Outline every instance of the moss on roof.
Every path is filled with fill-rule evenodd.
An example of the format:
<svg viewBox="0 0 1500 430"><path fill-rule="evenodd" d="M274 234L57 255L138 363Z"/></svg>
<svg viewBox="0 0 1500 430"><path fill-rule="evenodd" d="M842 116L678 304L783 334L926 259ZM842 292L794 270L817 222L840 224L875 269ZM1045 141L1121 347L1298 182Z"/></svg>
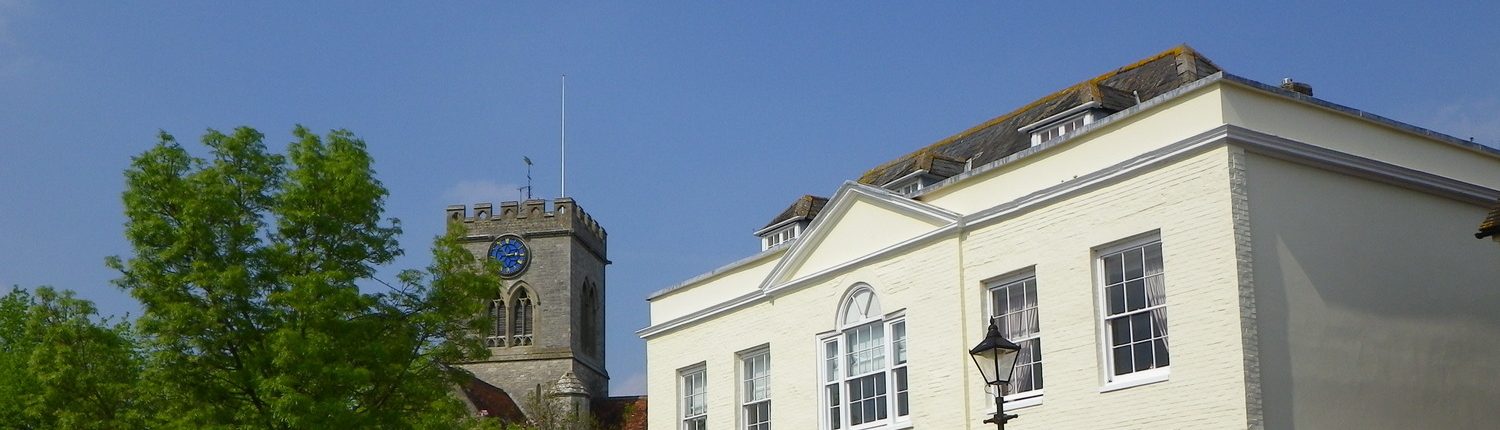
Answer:
<svg viewBox="0 0 1500 430"><path fill-rule="evenodd" d="M1500 201L1497 201L1495 205L1491 208L1486 217L1479 226L1479 230L1474 236L1481 239L1492 236L1500 236Z"/></svg>
<svg viewBox="0 0 1500 430"><path fill-rule="evenodd" d="M792 219L812 219L818 214L827 202L828 198L810 195L803 195L766 225L759 230L763 230Z"/></svg>
<svg viewBox="0 0 1500 430"><path fill-rule="evenodd" d="M933 157L964 161L973 159L973 165L978 166L1004 157L1029 147L1030 136L1016 130L1021 127L1088 102L1098 102L1108 109L1119 110L1132 106L1137 93L1142 101L1154 97L1220 71L1214 63L1188 46L1183 44L1045 96L1019 108L871 169L858 179L862 184L881 185L929 166Z"/></svg>

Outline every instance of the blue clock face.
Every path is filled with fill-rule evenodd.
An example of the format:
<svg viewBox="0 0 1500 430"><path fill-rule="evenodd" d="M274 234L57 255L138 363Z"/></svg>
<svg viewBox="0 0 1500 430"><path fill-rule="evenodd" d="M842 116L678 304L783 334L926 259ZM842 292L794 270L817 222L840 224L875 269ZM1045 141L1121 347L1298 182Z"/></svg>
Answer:
<svg viewBox="0 0 1500 430"><path fill-rule="evenodd" d="M501 264L500 277L513 277L519 275L527 268L530 258L528 246L518 236L508 235L500 238L491 245L489 252L489 256Z"/></svg>

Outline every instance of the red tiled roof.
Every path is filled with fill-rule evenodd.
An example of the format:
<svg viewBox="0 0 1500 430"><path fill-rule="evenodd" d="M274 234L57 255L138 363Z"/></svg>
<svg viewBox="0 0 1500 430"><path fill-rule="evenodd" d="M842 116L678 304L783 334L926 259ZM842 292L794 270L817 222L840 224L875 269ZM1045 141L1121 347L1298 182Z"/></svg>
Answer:
<svg viewBox="0 0 1500 430"><path fill-rule="evenodd" d="M596 404L595 414L601 429L610 430L647 430L646 422L647 412L647 396L627 396L625 397L612 397L604 399Z"/></svg>
<svg viewBox="0 0 1500 430"><path fill-rule="evenodd" d="M492 417L497 418L504 422L519 423L525 423L525 415L511 396L503 390L474 377L470 377L461 387L464 394L479 416Z"/></svg>

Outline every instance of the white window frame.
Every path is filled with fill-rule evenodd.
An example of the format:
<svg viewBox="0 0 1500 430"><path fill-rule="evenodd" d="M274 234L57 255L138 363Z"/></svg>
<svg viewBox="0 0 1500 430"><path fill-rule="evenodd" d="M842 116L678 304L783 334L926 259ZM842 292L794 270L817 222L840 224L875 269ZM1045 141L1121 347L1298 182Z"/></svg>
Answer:
<svg viewBox="0 0 1500 430"><path fill-rule="evenodd" d="M1111 332L1109 301L1107 289L1109 285L1104 265L1107 257L1133 249L1162 243L1160 231L1152 231L1095 248L1093 259L1096 286L1095 290L1096 298L1097 332L1099 348L1100 376L1103 383L1099 391L1106 392L1170 380L1170 365L1116 375L1114 371L1113 344L1113 336ZM1168 304L1164 300L1163 304L1127 312L1123 315L1148 312L1152 309L1167 308ZM1163 245L1163 266L1161 276L1165 278L1166 259ZM1166 321L1170 328L1170 315ZM1168 353L1170 358L1170 347Z"/></svg>
<svg viewBox="0 0 1500 430"><path fill-rule="evenodd" d="M802 232L802 222L794 222L787 225L768 232L762 236L763 246L762 250L766 250L784 243L790 242L800 236Z"/></svg>
<svg viewBox="0 0 1500 430"><path fill-rule="evenodd" d="M1031 130L1031 146L1036 146L1049 141L1073 134L1079 129L1091 124L1094 122L1094 114L1090 111L1086 111ZM1044 137L1042 135L1051 133L1051 137Z"/></svg>
<svg viewBox="0 0 1500 430"><path fill-rule="evenodd" d="M688 425L690 420L703 419L705 429L707 427L708 407L708 400L706 363L699 363L678 370L677 376L678 386L677 395L678 411L676 419L678 429L692 430ZM702 413L689 415L690 401L689 397L695 395L689 391L691 380L694 376L702 381L703 391L697 394L702 396L704 407Z"/></svg>
<svg viewBox="0 0 1500 430"><path fill-rule="evenodd" d="M907 371L909 359L898 362L896 326L902 326L903 336L899 342L909 356L910 329L906 324L904 309L882 314L876 311L856 321L848 321L844 318L845 310L851 300L862 291L868 291L871 295L874 306L879 306L878 296L869 285L861 283L850 289L838 305L837 329L819 334L815 343L818 370L819 414L820 429L831 429L830 411L834 407L827 388L836 382L838 389L840 430L901 429L910 428L911 406L909 393L906 415L900 415L899 395L897 378L898 371ZM848 382L884 372L886 418L851 426ZM878 323L883 331L881 347L884 355L884 369L850 377L846 371L849 353L846 338L847 333ZM826 349L831 344L835 346L837 356L830 370ZM908 373L908 394L910 386Z"/></svg>
<svg viewBox="0 0 1500 430"><path fill-rule="evenodd" d="M1036 277L1034 266L1025 269L1016 271L989 279L983 282L985 289L984 297L982 301L985 305L985 315L984 322L986 326L997 316L998 311L995 307L995 296L1001 288L1006 288L1029 281L1036 284ZM1044 388L1040 388L1022 392L1017 392L1004 396L1008 408L1018 408L1041 404L1044 393ZM1038 331L1031 336L1009 340L1017 344L1034 339L1041 339L1043 335L1038 326ZM1038 300L1035 307L1040 316L1041 308ZM1041 286L1037 283L1036 289L1040 290ZM1024 364L1018 362L1017 366Z"/></svg>
<svg viewBox="0 0 1500 430"><path fill-rule="evenodd" d="M771 422L768 416L764 422L764 426L751 427L759 423L750 422L749 409L762 403L766 404L766 414L769 415L772 407L772 393L770 385L771 358L769 345L762 345L736 354L739 365L738 377L739 419L739 428L749 430L771 429ZM765 375L761 377L765 386L765 397L758 399L753 398L753 388L752 361L758 359L763 360L765 368Z"/></svg>

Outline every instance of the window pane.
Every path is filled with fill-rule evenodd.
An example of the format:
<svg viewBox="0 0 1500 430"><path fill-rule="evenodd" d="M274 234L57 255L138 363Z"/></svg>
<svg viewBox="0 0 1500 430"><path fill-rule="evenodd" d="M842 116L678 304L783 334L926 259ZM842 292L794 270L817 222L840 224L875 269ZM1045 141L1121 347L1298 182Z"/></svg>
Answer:
<svg viewBox="0 0 1500 430"><path fill-rule="evenodd" d="M904 321L892 323L892 330L894 353L894 359L896 364L904 364L907 360L907 352L905 326Z"/></svg>
<svg viewBox="0 0 1500 430"><path fill-rule="evenodd" d="M1125 274L1124 278L1128 280L1141 278L1143 275L1143 270L1142 266L1143 262L1141 249L1138 248L1129 250L1123 253L1123 262Z"/></svg>
<svg viewBox="0 0 1500 430"><path fill-rule="evenodd" d="M840 390L838 384L827 385L825 390L830 405L829 412L829 420L832 429L837 429L841 427L840 422L840 408L842 404L841 399L839 394Z"/></svg>
<svg viewBox="0 0 1500 430"><path fill-rule="evenodd" d="M1147 245L1144 249L1144 272L1148 275L1161 273L1163 269L1161 247L1160 242Z"/></svg>
<svg viewBox="0 0 1500 430"><path fill-rule="evenodd" d="M1138 279L1124 283L1124 287L1126 294L1126 307L1127 311L1131 311L1141 309L1146 306L1146 298L1145 281Z"/></svg>
<svg viewBox="0 0 1500 430"><path fill-rule="evenodd" d="M745 406L745 421L747 430L768 430L770 427L769 423L770 419L770 401L765 401Z"/></svg>
<svg viewBox="0 0 1500 430"><path fill-rule="evenodd" d="M884 405L886 401L885 389L886 381L884 372L861 377L850 380L846 385L849 391L849 414L852 426L886 418Z"/></svg>
<svg viewBox="0 0 1500 430"><path fill-rule="evenodd" d="M1165 339L1158 339L1152 342L1155 348L1155 353L1154 358L1157 366L1160 367L1168 366L1170 364L1168 351L1167 347L1167 343Z"/></svg>
<svg viewBox="0 0 1500 430"><path fill-rule="evenodd" d="M1140 371L1150 369L1154 367L1151 359L1153 346L1150 341L1134 344L1133 349L1134 361L1135 359L1134 371Z"/></svg>
<svg viewBox="0 0 1500 430"><path fill-rule="evenodd" d="M908 392L907 369L903 367L894 370L895 376L896 386L897 416L903 416L909 415L908 402Z"/></svg>
<svg viewBox="0 0 1500 430"><path fill-rule="evenodd" d="M1133 372L1133 364L1131 358L1131 348L1127 345L1113 348L1114 372L1117 375L1127 374Z"/></svg>
<svg viewBox="0 0 1500 430"><path fill-rule="evenodd" d="M1007 298L1007 307L1002 310L1002 313L1010 313L1018 311L1027 305L1024 295L1024 289L1014 285L1003 289L1005 291Z"/></svg>
<svg viewBox="0 0 1500 430"><path fill-rule="evenodd" d="M1027 307L1036 307L1038 302L1036 288L1036 283L1034 279L1025 282L1025 295L1027 299Z"/></svg>
<svg viewBox="0 0 1500 430"><path fill-rule="evenodd" d="M1130 342L1130 318L1118 318L1109 320L1111 340L1110 346L1121 346Z"/></svg>
<svg viewBox="0 0 1500 430"><path fill-rule="evenodd" d="M1040 389L1044 388L1043 375L1043 369L1041 364L1038 363L1030 367L1033 371L1032 378L1032 384L1034 389Z"/></svg>
<svg viewBox="0 0 1500 430"><path fill-rule="evenodd" d="M1116 285L1106 288L1109 313L1112 315L1124 313L1126 311L1125 302L1124 285Z"/></svg>
<svg viewBox="0 0 1500 430"><path fill-rule="evenodd" d="M884 326L878 322L853 329L846 334L848 343L847 376L855 376L885 369Z"/></svg>
<svg viewBox="0 0 1500 430"><path fill-rule="evenodd" d="M1129 317L1131 326L1131 335L1129 339L1134 342L1138 342L1147 340L1151 338L1151 326L1152 322L1148 313L1138 313Z"/></svg>
<svg viewBox="0 0 1500 430"><path fill-rule="evenodd" d="M837 380L839 375L838 370L838 365L839 349L836 341L825 342L825 359L826 365L825 382L829 382Z"/></svg>
<svg viewBox="0 0 1500 430"><path fill-rule="evenodd" d="M1106 283L1112 285L1124 281L1122 265L1122 258L1120 254L1113 254L1115 255L1106 256L1103 263L1105 274Z"/></svg>

